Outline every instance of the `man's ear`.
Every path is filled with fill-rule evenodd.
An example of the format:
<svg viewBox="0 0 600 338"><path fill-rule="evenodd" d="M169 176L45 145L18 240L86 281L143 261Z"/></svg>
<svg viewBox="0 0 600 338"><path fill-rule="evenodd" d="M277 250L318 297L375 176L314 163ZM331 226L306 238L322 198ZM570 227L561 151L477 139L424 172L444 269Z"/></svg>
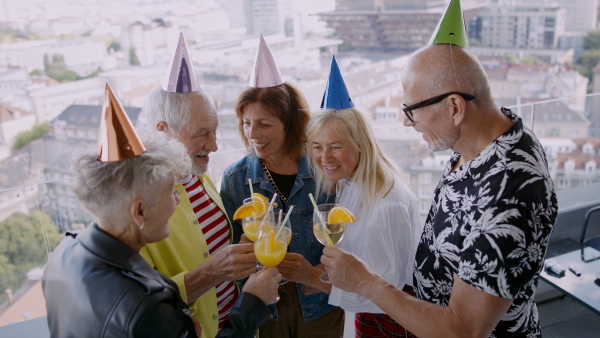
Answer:
<svg viewBox="0 0 600 338"><path fill-rule="evenodd" d="M147 215L147 205L143 200L138 198L132 204L130 208L130 215L132 219L137 226L141 226L144 221L144 220Z"/></svg>
<svg viewBox="0 0 600 338"><path fill-rule="evenodd" d="M448 101L450 106L452 119L455 126L460 126L463 122L466 117L467 110L466 109L466 102L460 95L453 94L448 97Z"/></svg>

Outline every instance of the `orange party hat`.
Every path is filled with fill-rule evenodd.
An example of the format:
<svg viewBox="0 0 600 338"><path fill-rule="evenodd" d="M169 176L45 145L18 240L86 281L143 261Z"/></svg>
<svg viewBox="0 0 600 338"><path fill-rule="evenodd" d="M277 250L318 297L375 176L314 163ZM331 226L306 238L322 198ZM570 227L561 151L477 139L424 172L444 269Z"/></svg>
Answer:
<svg viewBox="0 0 600 338"><path fill-rule="evenodd" d="M106 86L99 131L98 140L98 159L103 162L111 162L118 161L136 156L146 151L146 149L126 113L107 82Z"/></svg>

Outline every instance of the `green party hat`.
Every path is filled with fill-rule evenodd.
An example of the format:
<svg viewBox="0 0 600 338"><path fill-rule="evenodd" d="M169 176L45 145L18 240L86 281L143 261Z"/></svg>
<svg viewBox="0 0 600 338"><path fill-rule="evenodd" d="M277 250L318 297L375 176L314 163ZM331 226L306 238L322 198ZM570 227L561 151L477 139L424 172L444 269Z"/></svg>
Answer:
<svg viewBox="0 0 600 338"><path fill-rule="evenodd" d="M469 48L462 10L460 3L460 0L451 0L448 6L428 44L429 45L449 43L460 46L464 48Z"/></svg>

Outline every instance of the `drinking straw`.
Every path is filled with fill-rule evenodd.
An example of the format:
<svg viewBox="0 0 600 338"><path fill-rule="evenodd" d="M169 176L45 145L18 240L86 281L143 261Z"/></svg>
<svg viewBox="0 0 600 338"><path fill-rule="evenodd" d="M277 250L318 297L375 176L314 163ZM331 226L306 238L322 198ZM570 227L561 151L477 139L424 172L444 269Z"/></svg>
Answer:
<svg viewBox="0 0 600 338"><path fill-rule="evenodd" d="M315 200L312 194L313 193L309 193L309 197L316 211L320 222L323 228L323 229L328 230L326 226L326 224L321 215L319 211ZM329 236L329 233L327 233L325 237L327 242L328 246L334 246Z"/></svg>
<svg viewBox="0 0 600 338"><path fill-rule="evenodd" d="M267 211L261 223L261 228L267 218L269 217L265 216L268 215L269 212L273 210L273 205L277 196L277 194L275 193L272 198L269 204Z"/></svg>
<svg viewBox="0 0 600 338"><path fill-rule="evenodd" d="M251 194L252 196L253 192L253 189L251 177L250 179L249 177L248 181Z"/></svg>
<svg viewBox="0 0 600 338"><path fill-rule="evenodd" d="M278 239L278 238L282 232L283 229L287 223L289 219L291 214L294 207L294 205L291 205L290 208L289 208L285 218L284 218L283 222L279 223L281 224L277 234L275 238Z"/></svg>

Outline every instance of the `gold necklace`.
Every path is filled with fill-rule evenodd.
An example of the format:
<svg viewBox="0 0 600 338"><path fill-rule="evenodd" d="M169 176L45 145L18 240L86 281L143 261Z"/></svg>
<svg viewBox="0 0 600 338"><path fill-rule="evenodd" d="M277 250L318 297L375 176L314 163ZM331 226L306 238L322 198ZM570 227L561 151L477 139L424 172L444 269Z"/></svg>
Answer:
<svg viewBox="0 0 600 338"><path fill-rule="evenodd" d="M272 185L275 189L277 194L282 202L285 204L287 204L287 199L279 189L276 184L269 170L266 165L265 161L262 158L260 161L264 171L268 177Z"/></svg>

